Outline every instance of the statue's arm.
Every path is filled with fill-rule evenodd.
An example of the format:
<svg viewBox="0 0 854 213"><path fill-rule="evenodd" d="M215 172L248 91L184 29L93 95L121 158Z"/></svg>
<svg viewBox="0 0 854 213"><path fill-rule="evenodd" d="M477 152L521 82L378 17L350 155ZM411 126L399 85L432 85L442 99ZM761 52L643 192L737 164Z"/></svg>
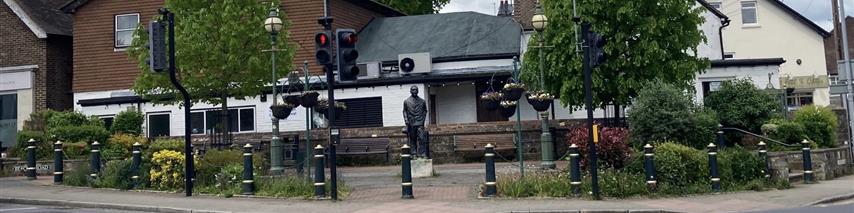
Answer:
<svg viewBox="0 0 854 213"><path fill-rule="evenodd" d="M407 126L409 125L409 119L407 111L407 103L408 102L404 101L403 108L402 112L403 112L404 121Z"/></svg>

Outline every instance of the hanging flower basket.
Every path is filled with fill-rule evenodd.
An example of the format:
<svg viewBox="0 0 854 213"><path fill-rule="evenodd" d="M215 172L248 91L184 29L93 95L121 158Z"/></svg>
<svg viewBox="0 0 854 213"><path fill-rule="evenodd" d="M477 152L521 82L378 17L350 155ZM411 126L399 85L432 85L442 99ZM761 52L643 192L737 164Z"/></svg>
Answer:
<svg viewBox="0 0 854 213"><path fill-rule="evenodd" d="M278 119L286 119L290 114L294 107L295 106L288 103L281 103L283 104L273 105L270 107L272 111L274 117Z"/></svg>
<svg viewBox="0 0 854 213"><path fill-rule="evenodd" d="M294 106L298 106L301 105L302 99L300 95L290 95L288 96L284 96L283 98L284 102L290 104Z"/></svg>
<svg viewBox="0 0 854 213"><path fill-rule="evenodd" d="M486 92L481 95L481 100L486 110L497 110L499 107L500 102L503 98L503 94L498 92Z"/></svg>
<svg viewBox="0 0 854 213"><path fill-rule="evenodd" d="M515 101L520 99L524 93L525 91L524 84L520 83L509 83L504 85L503 89L504 97L505 100L510 100Z"/></svg>
<svg viewBox="0 0 854 213"><path fill-rule="evenodd" d="M540 91L537 92L529 93L527 98L528 102L535 110L540 112L548 110L551 106L552 103L554 99L554 96L548 93Z"/></svg>
<svg viewBox="0 0 854 213"><path fill-rule="evenodd" d="M501 107L501 113L504 118L508 118L512 117L515 113L517 108L517 101L503 101L500 103Z"/></svg>
<svg viewBox="0 0 854 213"><path fill-rule="evenodd" d="M316 106L318 103L318 99L319 93L314 91L308 91L310 92L306 92L301 95L301 104L303 107L310 108Z"/></svg>
<svg viewBox="0 0 854 213"><path fill-rule="evenodd" d="M314 107L314 110L319 113L325 115L327 115L328 111L328 100L324 99L323 99L319 101L318 102L317 106ZM336 114L340 115L343 111L347 110L347 107L345 103L339 102L336 101L335 106L336 104Z"/></svg>

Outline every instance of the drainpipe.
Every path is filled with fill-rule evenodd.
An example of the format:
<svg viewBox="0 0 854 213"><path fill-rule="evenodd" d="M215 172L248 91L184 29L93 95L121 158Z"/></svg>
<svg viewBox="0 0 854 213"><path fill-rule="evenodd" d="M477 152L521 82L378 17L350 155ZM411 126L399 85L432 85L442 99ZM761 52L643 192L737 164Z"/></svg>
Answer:
<svg viewBox="0 0 854 213"><path fill-rule="evenodd" d="M723 60L725 60L725 54L723 42L723 37L722 32L723 28L724 28L730 25L730 22L731 20L727 18L724 18L721 22L722 25L719 28L719 33L720 41L719 39L720 44L720 48L722 59Z"/></svg>

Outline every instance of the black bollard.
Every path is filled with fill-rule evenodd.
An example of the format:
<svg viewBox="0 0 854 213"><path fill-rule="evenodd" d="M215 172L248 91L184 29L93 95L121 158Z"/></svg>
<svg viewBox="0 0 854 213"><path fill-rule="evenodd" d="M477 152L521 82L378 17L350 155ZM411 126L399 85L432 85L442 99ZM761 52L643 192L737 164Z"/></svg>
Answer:
<svg viewBox="0 0 854 213"><path fill-rule="evenodd" d="M402 194L401 199L414 199L412 184L411 164L411 160L412 156L411 153L411 149L408 145L404 144L401 148L401 162L402 168L401 172L402 182Z"/></svg>
<svg viewBox="0 0 854 213"><path fill-rule="evenodd" d="M496 179L495 162L494 158L495 154L494 146L489 142L485 147L485 153L486 171L485 184L486 188L483 194L484 197L493 197L497 194L496 183Z"/></svg>
<svg viewBox="0 0 854 213"><path fill-rule="evenodd" d="M716 133L716 139L717 143L720 148L724 148L725 146L725 144L724 133L722 129L723 127L720 123L718 126L718 130Z"/></svg>
<svg viewBox="0 0 854 213"><path fill-rule="evenodd" d="M769 179L771 176L771 171L769 159L767 153L767 144L762 141L761 140L758 144L759 148L759 156L763 161L764 162L763 173L764 178Z"/></svg>
<svg viewBox="0 0 854 213"><path fill-rule="evenodd" d="M570 164L570 177L571 191L573 195L577 197L581 195L581 176L580 161L580 157L578 147L576 144L572 144L569 148Z"/></svg>
<svg viewBox="0 0 854 213"><path fill-rule="evenodd" d="M131 177L133 185L134 188L138 186L139 182L140 175L141 157L141 145L139 142L135 142L132 146L132 154Z"/></svg>
<svg viewBox="0 0 854 213"><path fill-rule="evenodd" d="M645 180L648 187L650 191L656 191L657 182L656 178L656 174L654 160L654 147L647 143L644 147L644 164Z"/></svg>
<svg viewBox="0 0 854 213"><path fill-rule="evenodd" d="M252 148L253 148L251 144L247 143L244 147L243 159L244 157L244 164L242 186L242 195L254 195L255 188L254 181L252 152Z"/></svg>
<svg viewBox="0 0 854 213"><path fill-rule="evenodd" d="M100 145L101 144L96 141L94 141L91 145L91 159L90 166L91 170L90 175L91 178L96 178L99 176L101 164Z"/></svg>
<svg viewBox="0 0 854 213"><path fill-rule="evenodd" d="M62 147L63 143L61 141L57 141L54 145L55 158L54 173L53 171L54 177L54 184L61 184L63 181L64 172L63 163L63 152Z"/></svg>
<svg viewBox="0 0 854 213"><path fill-rule="evenodd" d="M28 146L26 147L27 153L26 157L27 165L26 171L27 179L30 180L36 180L37 178L36 167L36 159L35 155L36 149L36 144L35 146L36 141L33 139L31 139L27 142Z"/></svg>
<svg viewBox="0 0 854 213"><path fill-rule="evenodd" d="M320 199L326 197L325 187L324 154L324 148L319 144L314 148L315 170L314 184L315 188L315 198Z"/></svg>
<svg viewBox="0 0 854 213"><path fill-rule="evenodd" d="M718 172L717 155L717 147L715 144L711 143L707 146L708 148L708 156L710 169L711 183L712 190L715 192L720 192L721 189L719 171Z"/></svg>
<svg viewBox="0 0 854 213"><path fill-rule="evenodd" d="M803 149L802 147L803 157L804 179L804 180L806 184L813 183L814 183L814 177L812 169L811 154L810 142L806 139L801 142Z"/></svg>

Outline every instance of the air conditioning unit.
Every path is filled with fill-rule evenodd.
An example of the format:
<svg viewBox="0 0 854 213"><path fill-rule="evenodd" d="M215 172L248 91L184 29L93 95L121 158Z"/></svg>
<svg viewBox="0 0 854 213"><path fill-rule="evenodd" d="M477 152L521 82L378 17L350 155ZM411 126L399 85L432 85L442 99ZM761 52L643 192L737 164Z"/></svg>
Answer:
<svg viewBox="0 0 854 213"><path fill-rule="evenodd" d="M429 53L411 53L409 54L399 54L398 57L399 73L402 75L407 75L423 73L430 73L432 70L432 60Z"/></svg>
<svg viewBox="0 0 854 213"><path fill-rule="evenodd" d="M380 73L382 69L382 65L381 62L366 62L368 63L363 63L357 64L360 70L359 74L356 79L372 79L381 78L381 74Z"/></svg>

